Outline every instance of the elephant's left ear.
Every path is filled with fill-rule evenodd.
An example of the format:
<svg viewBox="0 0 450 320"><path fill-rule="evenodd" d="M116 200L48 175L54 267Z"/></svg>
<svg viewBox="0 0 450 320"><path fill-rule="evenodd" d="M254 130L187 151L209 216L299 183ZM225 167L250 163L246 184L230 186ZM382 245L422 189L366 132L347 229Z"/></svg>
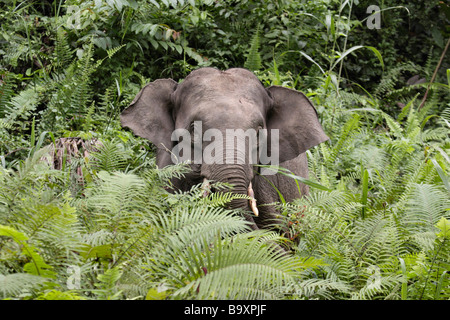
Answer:
<svg viewBox="0 0 450 320"><path fill-rule="evenodd" d="M171 94L175 91L177 84L173 79L159 79L146 85L137 95L128 108L123 111L120 116L121 125L125 128L131 129L136 135L150 140L157 148L156 161L157 165L162 168L172 163L170 153L165 150L172 150L173 144L171 140L171 135L174 130L174 121L172 115L172 111Z"/></svg>
<svg viewBox="0 0 450 320"><path fill-rule="evenodd" d="M266 89L273 100L273 107L268 111L266 124L268 131L268 135L269 148L274 148L278 147L279 151L280 163L292 159L305 152L309 149L329 139L323 130L318 118L317 113L312 103L303 93L290 89L278 86L272 86ZM278 129L279 139L278 146L271 143L271 129Z"/></svg>

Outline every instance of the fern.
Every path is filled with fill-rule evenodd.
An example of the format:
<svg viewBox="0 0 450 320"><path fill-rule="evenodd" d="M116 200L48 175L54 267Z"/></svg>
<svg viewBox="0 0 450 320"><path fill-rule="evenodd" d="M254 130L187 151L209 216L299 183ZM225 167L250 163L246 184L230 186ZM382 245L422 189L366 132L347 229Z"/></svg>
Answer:
<svg viewBox="0 0 450 320"><path fill-rule="evenodd" d="M212 207L223 207L230 202L235 199L246 199L250 200L251 199L249 196L241 194L225 193L215 192L204 198L203 201L206 204Z"/></svg>
<svg viewBox="0 0 450 320"><path fill-rule="evenodd" d="M260 41L259 34L260 26L258 25L253 36L251 40L251 43L248 55L246 60L244 64L244 67L252 71L256 71L261 69L262 64L261 63L261 59L259 51Z"/></svg>
<svg viewBox="0 0 450 320"><path fill-rule="evenodd" d="M38 276L25 273L14 273L5 275L0 274L0 296L4 299L12 297L17 297L24 294L28 294L32 291L37 289L47 280L44 278Z"/></svg>
<svg viewBox="0 0 450 320"><path fill-rule="evenodd" d="M403 220L406 224L410 225L409 230L415 230L415 232L433 232L438 221L444 216L446 211L450 207L450 203L448 199L448 195L437 187L432 185L422 184L415 184L410 196L409 200Z"/></svg>
<svg viewBox="0 0 450 320"><path fill-rule="evenodd" d="M85 115L87 106L89 104L92 97L92 92L90 86L91 76L98 66L93 63L93 44L91 43L87 50L84 53L81 59L78 61L75 76L72 83L74 87L71 96L71 103L69 111L71 115Z"/></svg>
<svg viewBox="0 0 450 320"><path fill-rule="evenodd" d="M117 171L125 169L129 159L129 156L123 146L117 139L114 139L110 141L104 141L96 152L91 153L91 157L92 167L97 170L103 170L109 172Z"/></svg>
<svg viewBox="0 0 450 320"><path fill-rule="evenodd" d="M448 276L447 271L450 266L448 259L448 255L450 251L449 238L450 223L446 218L442 217L435 226L437 231L433 232L433 239L427 243L427 245L422 247L420 252L407 255L404 256L404 262L410 284L406 287L405 294L409 299L446 299L450 296L449 285L450 280Z"/></svg>
<svg viewBox="0 0 450 320"><path fill-rule="evenodd" d="M37 108L38 96L38 92L34 88L30 88L20 92L17 96L14 96L9 103L5 108L6 114L7 114L4 119L7 122L19 124L19 120L28 119Z"/></svg>
<svg viewBox="0 0 450 320"><path fill-rule="evenodd" d="M219 238L215 239L212 246L208 245L211 240L206 240L210 237L203 238L203 243L192 246L190 250L178 252L179 263L175 264L180 266L173 270L179 269L188 285L177 280L177 276L169 271L167 275L170 280L176 280L180 288L174 292L174 297L194 297L201 299L274 299L283 297L284 288L295 285L296 270L302 270L302 265L295 260L279 251L268 251L266 242L261 240L264 233L258 235L257 233L237 236L224 241Z"/></svg>
<svg viewBox="0 0 450 320"><path fill-rule="evenodd" d="M54 273L51 266L44 262L44 259L39 254L34 246L28 244L29 237L23 233L13 228L8 226L0 225L0 236L11 237L21 248L21 253L25 256L31 260L25 264L24 263L23 269L26 273L42 277L54 277Z"/></svg>
<svg viewBox="0 0 450 320"><path fill-rule="evenodd" d="M143 214L138 214L139 207L143 205L144 198L138 195L144 192L145 185L143 179L131 174L116 173L111 175L105 174L101 175L101 181L98 182L96 188L90 196L88 204L95 212L98 226L105 228L110 231L122 231L120 228L128 229L133 222L137 223L137 219Z"/></svg>
<svg viewBox="0 0 450 320"><path fill-rule="evenodd" d="M16 68L18 64L18 60L23 57L22 56L27 54L29 51L28 47L26 43L22 37L18 36L13 38L13 41L10 42L10 45L7 50L3 58L6 63L6 64L10 65Z"/></svg>
<svg viewBox="0 0 450 320"><path fill-rule="evenodd" d="M12 124L3 119L0 119L0 129L12 129Z"/></svg>
<svg viewBox="0 0 450 320"><path fill-rule="evenodd" d="M335 146L333 146L332 152L330 156L329 161L333 162L336 158L346 142L347 142L347 139L351 139L350 135L355 133L359 126L360 117L356 114L354 114L344 125L340 134L340 137Z"/></svg>
<svg viewBox="0 0 450 320"><path fill-rule="evenodd" d="M0 117L2 118L6 116L6 107L11 98L13 97L14 93L14 88L13 75L9 73L5 73L1 72L0 75Z"/></svg>
<svg viewBox="0 0 450 320"><path fill-rule="evenodd" d="M104 274L99 274L97 277L99 281L96 285L97 289L93 291L97 295L98 299L105 300L115 300L120 299L121 291L117 290L116 282L119 280L122 275L122 273L118 267L106 270Z"/></svg>
<svg viewBox="0 0 450 320"><path fill-rule="evenodd" d="M36 297L36 300L86 300L85 298L81 296L74 292L68 291L62 292L58 290L51 290L49 291L41 294Z"/></svg>
<svg viewBox="0 0 450 320"><path fill-rule="evenodd" d="M216 208L212 209L204 206L181 208L175 209L173 213L169 215L158 216L158 225L160 230L164 230L166 241L171 245L178 246L181 248L188 247L192 245L200 245L199 241L203 241L202 236L215 237L218 232L228 235L245 231L248 227L247 223L242 218L230 215L230 212L222 208Z"/></svg>
<svg viewBox="0 0 450 320"><path fill-rule="evenodd" d="M409 62L400 64L396 67L389 69L387 73L384 74L380 82L375 91L375 95L380 98L387 95L393 94L396 91L394 90L403 73L408 72L413 73L417 73L420 71L419 67L411 62Z"/></svg>
<svg viewBox="0 0 450 320"><path fill-rule="evenodd" d="M68 36L66 32L65 32L63 28L58 28L57 31L56 43L54 53L55 64L54 64L56 68L63 68L68 65L69 65L72 60L72 56L73 54L71 49L70 48L68 40Z"/></svg>

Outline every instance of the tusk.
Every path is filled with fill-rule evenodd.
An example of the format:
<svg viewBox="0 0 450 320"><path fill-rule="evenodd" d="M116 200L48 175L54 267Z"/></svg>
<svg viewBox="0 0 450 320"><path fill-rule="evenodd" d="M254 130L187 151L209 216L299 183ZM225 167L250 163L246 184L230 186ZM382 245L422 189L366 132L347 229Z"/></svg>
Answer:
<svg viewBox="0 0 450 320"><path fill-rule="evenodd" d="M249 204L252 211L255 215L256 216L260 215L256 204L256 200L254 197L254 191L253 191L251 182L250 181L247 192L248 192L248 196L252 198L249 200Z"/></svg>
<svg viewBox="0 0 450 320"><path fill-rule="evenodd" d="M203 189L203 193L202 195L203 197L207 197L209 195L210 191L210 185L211 187L209 180L208 180L205 178L204 177L203 183L201 187L202 191Z"/></svg>

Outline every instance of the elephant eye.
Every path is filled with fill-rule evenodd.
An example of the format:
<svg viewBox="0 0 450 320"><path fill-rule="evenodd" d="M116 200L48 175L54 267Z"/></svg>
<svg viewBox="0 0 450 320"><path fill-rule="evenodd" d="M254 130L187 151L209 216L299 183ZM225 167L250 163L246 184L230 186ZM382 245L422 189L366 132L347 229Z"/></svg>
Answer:
<svg viewBox="0 0 450 320"><path fill-rule="evenodd" d="M261 136L261 131L263 128L262 124L261 126L260 124L257 128L257 136L259 140L260 134Z"/></svg>
<svg viewBox="0 0 450 320"><path fill-rule="evenodd" d="M201 138L201 133L200 128L198 128L196 123L194 122L189 126L189 130L191 134L191 140L192 144L201 142L202 136Z"/></svg>
<svg viewBox="0 0 450 320"><path fill-rule="evenodd" d="M197 133L199 132L195 132L191 133L192 144L193 143L197 143L201 142L201 138L199 134Z"/></svg>

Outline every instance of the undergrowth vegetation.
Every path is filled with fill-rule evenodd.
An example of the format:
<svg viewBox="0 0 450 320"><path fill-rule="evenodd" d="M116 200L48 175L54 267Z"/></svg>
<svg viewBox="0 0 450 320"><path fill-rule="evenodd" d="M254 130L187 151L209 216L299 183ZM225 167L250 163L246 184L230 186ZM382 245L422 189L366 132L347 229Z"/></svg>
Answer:
<svg viewBox="0 0 450 320"><path fill-rule="evenodd" d="M365 24L367 1L212 1L204 0L25 1L5 0L0 5L0 299L8 299L336 299L450 299L450 181L449 177L450 73L445 44L448 35L449 7L442 3L425 4L413 1L395 7L385 0L382 29L369 31ZM248 231L240 212L225 209L226 204L240 195L215 193L203 198L200 184L187 193L167 193L170 179L189 172L183 164L157 169L152 145L120 127L118 116L145 83L165 76L180 80L193 69L204 66L250 68L265 85L281 85L303 91L314 102L329 141L307 151L309 166L310 195L290 203L278 202L288 232L284 234L269 230ZM442 21L410 41L411 47L397 53L392 38L408 19L419 25L424 21L424 12Z"/></svg>

